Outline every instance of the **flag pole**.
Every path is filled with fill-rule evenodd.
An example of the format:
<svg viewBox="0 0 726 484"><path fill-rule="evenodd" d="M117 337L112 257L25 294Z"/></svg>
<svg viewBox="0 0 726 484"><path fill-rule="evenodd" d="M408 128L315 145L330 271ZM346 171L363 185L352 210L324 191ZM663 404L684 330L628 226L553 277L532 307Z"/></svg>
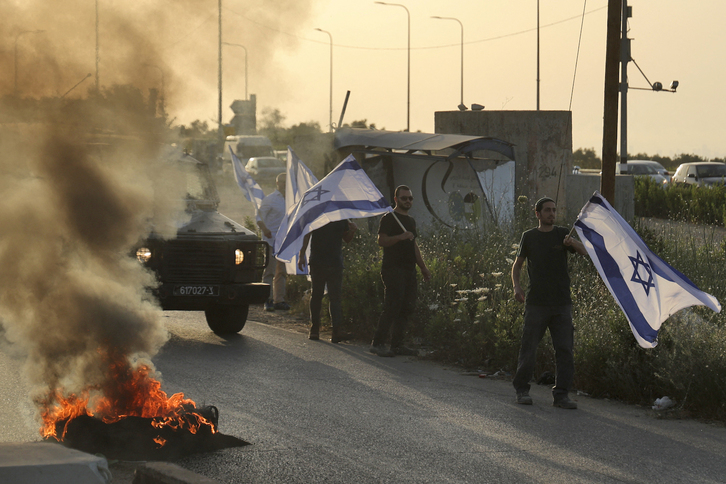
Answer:
<svg viewBox="0 0 726 484"><path fill-rule="evenodd" d="M576 224L578 220L579 222L580 217L585 209L591 204L591 196L581 210L576 219L575 223L573 223L572 227L568 235L568 237L572 237L576 229ZM596 190L593 195L597 194L599 192Z"/></svg>
<svg viewBox="0 0 726 484"><path fill-rule="evenodd" d="M395 210L391 212L393 216L398 223L401 228L405 233L407 230L404 226L400 220L396 215Z"/></svg>

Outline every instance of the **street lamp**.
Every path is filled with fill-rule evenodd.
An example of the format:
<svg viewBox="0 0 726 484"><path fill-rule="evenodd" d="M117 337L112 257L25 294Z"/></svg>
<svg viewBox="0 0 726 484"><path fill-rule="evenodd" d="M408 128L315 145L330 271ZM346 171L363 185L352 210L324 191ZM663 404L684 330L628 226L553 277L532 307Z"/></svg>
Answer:
<svg viewBox="0 0 726 484"><path fill-rule="evenodd" d="M328 34L330 41L330 80L329 84L330 88L329 111L329 132L333 131L332 123L333 82L333 43L332 34L325 30L319 28L315 28L315 30Z"/></svg>
<svg viewBox="0 0 726 484"><path fill-rule="evenodd" d="M156 68L160 72L161 78L161 87L160 98L162 110L162 114L164 111L165 88L165 81L164 72L162 68L157 65L148 63L143 63L144 66Z"/></svg>
<svg viewBox="0 0 726 484"><path fill-rule="evenodd" d="M406 131L410 131L410 56L411 52L410 37L411 28L410 30L410 13L406 6L401 4L389 3L378 1L374 2L374 3L387 6L398 6L403 8L406 10L408 23L408 41L407 52L408 56L407 69L407 127Z"/></svg>
<svg viewBox="0 0 726 484"><path fill-rule="evenodd" d="M245 46L240 44L233 43L223 42L224 45L235 46L239 47L243 49L245 53L245 69L244 67L245 75L245 100L248 100L248 52Z"/></svg>
<svg viewBox="0 0 726 484"><path fill-rule="evenodd" d="M657 92L663 91L675 93L680 83L675 79L670 85L670 89L664 89L661 82L657 82L651 83L649 79L631 56L631 39L627 37L627 19L632 17L632 7L628 7L627 0L622 0L621 27L621 49L620 54L621 72L620 93L621 91L620 148L620 160L621 164L627 164L627 93L629 89L644 90L651 90ZM627 68L628 62L632 62L640 72L650 87L648 88L630 87L628 83Z"/></svg>
<svg viewBox="0 0 726 484"><path fill-rule="evenodd" d="M41 33L46 32L43 30L30 30L26 31L23 31L17 34L15 39L14 46L14 94L17 95L18 93L18 41L21 36L28 33Z"/></svg>
<svg viewBox="0 0 726 484"><path fill-rule="evenodd" d="M460 106L464 106L463 100L464 84L464 28L462 23L459 19L451 17L432 16L433 19L452 20L458 22L461 28L461 93Z"/></svg>

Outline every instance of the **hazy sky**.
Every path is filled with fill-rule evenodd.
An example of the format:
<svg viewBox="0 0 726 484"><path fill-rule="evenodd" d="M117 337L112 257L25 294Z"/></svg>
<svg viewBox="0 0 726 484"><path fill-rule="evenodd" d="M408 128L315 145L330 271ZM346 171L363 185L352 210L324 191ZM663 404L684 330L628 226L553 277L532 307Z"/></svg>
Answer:
<svg viewBox="0 0 726 484"><path fill-rule="evenodd" d="M351 91L345 122L366 119L382 129L406 129L407 15L402 7L376 5L372 0L223 0L223 41L245 45L249 54L248 91L258 96L258 118L265 108L278 108L286 117L286 125L312 120L328 126L330 45L328 35L313 29L320 28L331 32L334 45L333 88L333 121L337 122L347 89ZM675 78L681 83L677 93L629 90L629 151L673 156L679 153L693 153L708 157L726 157L726 104L723 90L726 6L726 1L629 0L634 16L629 20L632 56L652 82L659 81L667 88ZM464 104L479 103L492 110L532 110L536 108L536 0L403 0L411 14L411 131L433 132L434 111L456 109L460 99L460 25L453 20L432 20L431 16L456 17L464 25ZM178 123L217 119L217 2L213 0L100 0L100 72L102 85L130 81L143 83L144 88L160 86L160 69L164 71L168 110ZM540 105L543 110L573 110L573 146L602 149L603 90L607 0L540 0ZM12 66L12 43L18 31L45 27L44 34L25 34L20 41L20 84L29 78L28 56L51 39L56 51L43 54L45 59L59 57L66 49L75 53L73 71L65 64L56 66L56 76L46 75L41 80L51 92L62 93L94 68L94 12L91 0L58 0L70 5L65 16L49 15L42 0L4 1L22 13L5 33L4 63ZM244 98L244 53L240 47L224 46L223 121L231 120L230 102ZM633 63L629 64L630 87L649 87ZM41 19L28 17L34 7ZM581 24L583 31L578 59L577 55Z"/></svg>

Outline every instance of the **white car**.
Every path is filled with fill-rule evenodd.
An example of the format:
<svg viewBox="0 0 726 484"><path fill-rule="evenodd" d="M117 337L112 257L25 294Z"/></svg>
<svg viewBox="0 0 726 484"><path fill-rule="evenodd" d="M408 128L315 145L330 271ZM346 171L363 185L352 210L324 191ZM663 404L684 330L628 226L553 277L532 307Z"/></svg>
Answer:
<svg viewBox="0 0 726 484"><path fill-rule="evenodd" d="M253 157L248 160L245 169L255 180L274 180L278 174L286 172L286 163L276 157Z"/></svg>
<svg viewBox="0 0 726 484"><path fill-rule="evenodd" d="M678 168L672 179L672 183L677 184L685 184L703 186L709 187L716 184L726 184L726 164L721 162L692 162L681 164Z"/></svg>
<svg viewBox="0 0 726 484"><path fill-rule="evenodd" d="M667 185L670 181L670 176L668 172L661 164L656 161L650 160L628 160L625 164L618 162L616 165L616 174L631 174L635 176L649 176L657 183L663 186Z"/></svg>

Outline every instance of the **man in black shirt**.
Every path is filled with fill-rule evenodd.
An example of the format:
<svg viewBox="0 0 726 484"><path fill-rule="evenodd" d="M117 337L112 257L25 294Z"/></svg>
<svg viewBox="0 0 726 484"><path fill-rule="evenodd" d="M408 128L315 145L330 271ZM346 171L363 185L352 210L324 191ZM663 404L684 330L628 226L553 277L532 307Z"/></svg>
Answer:
<svg viewBox="0 0 726 484"><path fill-rule="evenodd" d="M342 332L342 308L341 304L343 273L342 241L349 242L353 239L357 227L354 223L347 220L339 220L327 224L306 235L304 239L298 262L300 269L304 268L307 246L310 241L311 251L309 265L312 284L311 298L309 303L311 324L309 339L314 340L319 340L320 323L320 313L326 285L328 289L329 305L332 329L331 342L336 343L351 338L352 335Z"/></svg>
<svg viewBox="0 0 726 484"><path fill-rule="evenodd" d="M403 185L396 188L394 197L395 203L394 212L385 214L380 221L378 236L378 243L383 249L383 257L381 273L385 291L384 306L371 347L370 352L379 356L416 355L416 351L402 346L408 317L413 311L415 305L417 284L416 277L416 266L419 266L425 281L430 280L431 274L424 262L415 239L417 236L415 220L407 214L412 206L413 197L409 188ZM391 334L391 349L384 347L390 330Z"/></svg>
<svg viewBox="0 0 726 484"><path fill-rule="evenodd" d="M567 265L567 252L586 255L586 249L581 242L570 237L568 229L555 225L556 207L554 200L544 197L537 201L534 209L539 222L538 226L523 233L516 258L511 272L515 298L519 303L525 303L525 311L522 337L517 370L513 382L517 395L517 403L531 405L533 399L529 396L530 380L534 370L537 346L549 327L556 358L556 380L552 392L554 406L569 409L576 409L578 405L567 397L574 378L573 340L574 330L571 311L570 282ZM520 285L520 272L526 259L529 284L526 296Z"/></svg>

